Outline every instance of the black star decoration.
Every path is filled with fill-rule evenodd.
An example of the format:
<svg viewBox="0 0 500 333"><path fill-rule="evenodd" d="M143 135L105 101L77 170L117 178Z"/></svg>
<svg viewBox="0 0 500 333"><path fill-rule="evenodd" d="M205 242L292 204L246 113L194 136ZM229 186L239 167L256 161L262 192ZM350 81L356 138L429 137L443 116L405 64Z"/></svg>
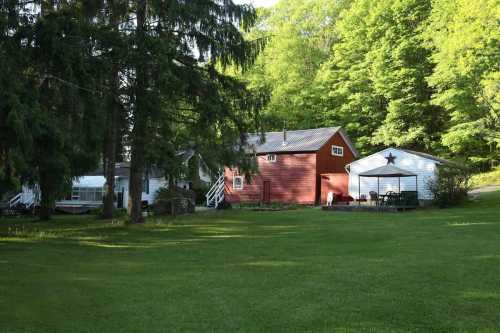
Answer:
<svg viewBox="0 0 500 333"><path fill-rule="evenodd" d="M391 152L389 155L390 156L385 157L387 160L387 164L395 164L395 162L396 156L393 156Z"/></svg>

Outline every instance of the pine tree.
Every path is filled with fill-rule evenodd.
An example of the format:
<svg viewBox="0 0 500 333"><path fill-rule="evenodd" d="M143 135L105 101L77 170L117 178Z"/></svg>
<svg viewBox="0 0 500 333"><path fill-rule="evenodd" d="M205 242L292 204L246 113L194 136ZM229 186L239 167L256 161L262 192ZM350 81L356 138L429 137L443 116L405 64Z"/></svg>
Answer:
<svg viewBox="0 0 500 333"><path fill-rule="evenodd" d="M123 56L127 38L124 34L125 32L120 30L120 23L127 17L128 11L128 1L112 0L107 0L101 9L102 13L99 18L101 34L99 34L101 43L101 48L105 53L103 60L109 74L104 80L106 83L106 89L104 92L104 110L106 114L105 127L105 131L103 139L103 164L106 183L103 207L103 218L112 218L113 216L115 193L114 189L115 185L115 170L117 159L120 154L119 147L122 140L122 133L126 127L126 121L124 121L126 114L125 107L123 103L124 96L120 88L120 78L123 74L124 66Z"/></svg>
<svg viewBox="0 0 500 333"><path fill-rule="evenodd" d="M86 5L78 2L54 1L40 1L39 7L27 2L1 2L0 10L2 34L0 56L7 60L0 65L2 81L7 99L1 106L1 116L5 118L5 139L0 145L8 148L2 150L1 173L10 178L15 177L22 181L38 182L41 190L40 218L49 219L56 200L66 193L73 178L81 175L95 167L99 156L98 144L102 136L102 121L99 110L100 93L95 88L98 84L100 71L99 64L95 62L94 51L93 24L88 15Z"/></svg>
<svg viewBox="0 0 500 333"><path fill-rule="evenodd" d="M245 68L255 57L260 46L244 40L241 32L236 25L246 30L255 22L256 16L254 9L244 5L235 5L232 1L208 0L195 2L138 0L135 4L136 24L133 28L133 49L131 56L133 69L131 101L133 101L131 143L131 160L129 194L129 212L133 222L142 222L141 203L142 181L154 137L158 132L158 128L173 128L172 117L182 124L189 118L194 118L199 130L203 124L205 137L212 133L215 139L228 134L231 141L237 133L243 133L244 127L240 126L244 121L235 120L237 110L248 110L252 107L222 109L224 92L216 89L231 90L237 93L242 91L240 86L216 71L217 66L225 67L231 64ZM171 123L159 126L160 118ZM225 127L224 121L231 125ZM168 114L162 118L162 113Z"/></svg>

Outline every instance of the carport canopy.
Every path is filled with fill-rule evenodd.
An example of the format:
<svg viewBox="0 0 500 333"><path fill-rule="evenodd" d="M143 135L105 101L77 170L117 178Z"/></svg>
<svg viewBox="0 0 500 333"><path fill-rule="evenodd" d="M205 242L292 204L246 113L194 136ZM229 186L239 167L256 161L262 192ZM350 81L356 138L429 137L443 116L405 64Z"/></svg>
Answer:
<svg viewBox="0 0 500 333"><path fill-rule="evenodd" d="M415 177L415 190L418 194L418 176L414 173L397 167L393 165L388 164L383 166L372 169L358 174L358 199L360 199L361 193L361 186L360 177L370 177L377 178L377 195L380 195L380 189L379 178L398 178L398 191L400 194L401 183L400 179L403 177Z"/></svg>
<svg viewBox="0 0 500 333"><path fill-rule="evenodd" d="M414 177L418 176L416 174L406 170L401 169L392 165L385 165L380 167L379 167L363 172L358 175L361 177Z"/></svg>

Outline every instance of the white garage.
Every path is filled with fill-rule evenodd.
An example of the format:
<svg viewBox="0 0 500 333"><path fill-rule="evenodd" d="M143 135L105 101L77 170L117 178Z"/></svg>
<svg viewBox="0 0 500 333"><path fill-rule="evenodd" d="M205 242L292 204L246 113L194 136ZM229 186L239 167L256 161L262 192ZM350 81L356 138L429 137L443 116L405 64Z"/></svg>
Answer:
<svg viewBox="0 0 500 333"><path fill-rule="evenodd" d="M428 182L437 176L437 169L439 165L452 163L444 159L428 154L404 149L392 148L388 148L381 151L355 161L347 165L346 169L349 174L349 195L357 199L365 197L370 197L369 192L376 192L380 195L391 191L395 192L404 191L418 191L418 200L432 200L432 195L428 188ZM388 165L415 175L415 177L367 177L359 176L376 169Z"/></svg>

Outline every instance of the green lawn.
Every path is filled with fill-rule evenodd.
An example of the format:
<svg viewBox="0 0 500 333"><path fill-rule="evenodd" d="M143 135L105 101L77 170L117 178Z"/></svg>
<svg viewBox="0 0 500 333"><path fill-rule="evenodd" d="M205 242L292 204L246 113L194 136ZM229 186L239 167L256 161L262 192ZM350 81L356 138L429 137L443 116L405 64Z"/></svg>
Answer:
<svg viewBox="0 0 500 333"><path fill-rule="evenodd" d="M317 209L275 212L228 211L203 213L174 220L152 221L145 225L129 227L86 217L59 217L49 224L15 219L0 219L0 332L113 332L117 331L148 332L182 331L205 332L333 331L348 332L366 331L375 332L500 332L500 192L483 195L478 202L459 208L444 210L424 210L406 213L345 213L323 212Z"/></svg>

